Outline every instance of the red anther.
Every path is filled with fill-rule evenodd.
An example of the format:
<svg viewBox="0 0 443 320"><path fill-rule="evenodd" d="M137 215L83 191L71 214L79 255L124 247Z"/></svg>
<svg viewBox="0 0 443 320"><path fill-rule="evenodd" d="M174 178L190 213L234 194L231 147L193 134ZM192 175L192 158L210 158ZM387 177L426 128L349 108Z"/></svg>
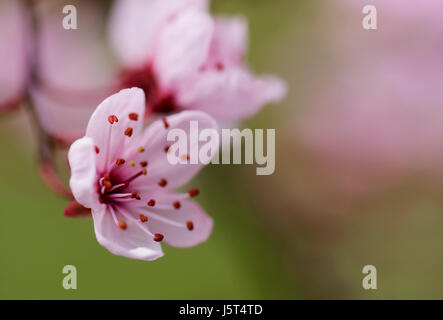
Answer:
<svg viewBox="0 0 443 320"><path fill-rule="evenodd" d="M116 165L119 166L124 164L125 162L125 160L121 158L118 158L116 161Z"/></svg>
<svg viewBox="0 0 443 320"><path fill-rule="evenodd" d="M122 230L126 230L127 228L127 224L123 221L118 221L118 225Z"/></svg>
<svg viewBox="0 0 443 320"><path fill-rule="evenodd" d="M157 233L154 234L154 238L153 240L157 242L161 242L164 238L163 234Z"/></svg>
<svg viewBox="0 0 443 320"><path fill-rule="evenodd" d="M110 115L108 118L109 123L114 124L114 123L119 121L118 118L114 115Z"/></svg>
<svg viewBox="0 0 443 320"><path fill-rule="evenodd" d="M142 173L143 175L147 175L148 172L146 168L142 168Z"/></svg>
<svg viewBox="0 0 443 320"><path fill-rule="evenodd" d="M165 146L164 148L164 152L167 153L169 150L170 146Z"/></svg>
<svg viewBox="0 0 443 320"><path fill-rule="evenodd" d="M174 203L173 201L173 205L175 209L180 209L181 207L181 203L179 201L175 201Z"/></svg>
<svg viewBox="0 0 443 320"><path fill-rule="evenodd" d="M162 118L163 123L165 128L169 128L169 124L166 118Z"/></svg>
<svg viewBox="0 0 443 320"><path fill-rule="evenodd" d="M133 133L133 129L130 127L126 129L124 133L126 136L131 137Z"/></svg>
<svg viewBox="0 0 443 320"><path fill-rule="evenodd" d="M224 69L224 65L220 62L219 61L216 65L216 69L220 71L222 71Z"/></svg>
<svg viewBox="0 0 443 320"><path fill-rule="evenodd" d="M100 150L97 146L95 146L95 150L96 154L99 154Z"/></svg>
<svg viewBox="0 0 443 320"><path fill-rule="evenodd" d="M193 189L190 189L189 188L188 193L190 197L194 197L198 195L199 195L199 189L195 188L191 188Z"/></svg>
<svg viewBox="0 0 443 320"><path fill-rule="evenodd" d="M148 221L148 217L142 214L139 215L141 222L143 222L143 223Z"/></svg>
<svg viewBox="0 0 443 320"><path fill-rule="evenodd" d="M130 120L137 121L138 119L138 114L136 113L130 113L128 116Z"/></svg>
<svg viewBox="0 0 443 320"><path fill-rule="evenodd" d="M158 182L158 185L161 187L165 187L167 184L167 180L163 178Z"/></svg>
<svg viewBox="0 0 443 320"><path fill-rule="evenodd" d="M156 200L152 199L148 201L147 204L148 206L153 207L154 207L156 202L154 201Z"/></svg>
<svg viewBox="0 0 443 320"><path fill-rule="evenodd" d="M137 191L132 191L131 196L132 199L141 200L141 198L138 194Z"/></svg>
<svg viewBox="0 0 443 320"><path fill-rule="evenodd" d="M143 167L147 167L148 166L148 162L147 161L144 161L140 162L140 165Z"/></svg>
<svg viewBox="0 0 443 320"><path fill-rule="evenodd" d="M107 173L104 175L104 179L106 180L110 180L110 176L109 173Z"/></svg>
<svg viewBox="0 0 443 320"><path fill-rule="evenodd" d="M188 221L187 220L186 225L189 231L192 231L194 229L194 225L192 221Z"/></svg>

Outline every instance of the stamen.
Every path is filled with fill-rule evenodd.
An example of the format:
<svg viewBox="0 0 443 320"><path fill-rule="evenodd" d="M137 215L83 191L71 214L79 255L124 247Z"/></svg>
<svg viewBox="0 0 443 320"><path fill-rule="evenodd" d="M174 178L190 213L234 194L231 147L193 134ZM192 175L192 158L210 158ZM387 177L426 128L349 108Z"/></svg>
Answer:
<svg viewBox="0 0 443 320"><path fill-rule="evenodd" d="M173 204L174 208L176 209L180 209L181 207L181 203L179 201L175 201Z"/></svg>
<svg viewBox="0 0 443 320"><path fill-rule="evenodd" d="M137 191L132 191L131 196L132 199L141 200L141 198L138 194Z"/></svg>
<svg viewBox="0 0 443 320"><path fill-rule="evenodd" d="M156 202L154 201L156 200L152 199L148 201L147 205L151 207L154 207Z"/></svg>
<svg viewBox="0 0 443 320"><path fill-rule="evenodd" d="M118 158L116 161L116 165L119 166L124 164L125 162L125 160L121 158Z"/></svg>
<svg viewBox="0 0 443 320"><path fill-rule="evenodd" d="M188 193L190 197L194 197L198 195L199 195L199 189L195 188L191 188L193 189L190 189L189 188Z"/></svg>
<svg viewBox="0 0 443 320"><path fill-rule="evenodd" d="M130 161L130 163L129 163L131 167L134 167L135 166L135 162L134 161Z"/></svg>
<svg viewBox="0 0 443 320"><path fill-rule="evenodd" d="M129 127L125 130L124 134L129 137L131 137L133 133L133 129L130 127Z"/></svg>
<svg viewBox="0 0 443 320"><path fill-rule="evenodd" d="M130 113L128 116L130 120L137 121L138 119L138 114L136 113Z"/></svg>
<svg viewBox="0 0 443 320"><path fill-rule="evenodd" d="M158 182L158 185L161 187L165 187L167 184L167 180L163 178Z"/></svg>
<svg viewBox="0 0 443 320"><path fill-rule="evenodd" d="M139 153L142 153L146 150L142 147L140 147L138 150Z"/></svg>
<svg viewBox="0 0 443 320"><path fill-rule="evenodd" d="M153 240L157 242L161 242L164 238L164 236L163 235L159 233L155 233L154 235L154 239Z"/></svg>
<svg viewBox="0 0 443 320"><path fill-rule="evenodd" d="M118 221L118 225L122 230L126 230L127 228L127 224L123 221Z"/></svg>
<svg viewBox="0 0 443 320"><path fill-rule="evenodd" d="M143 223L148 221L148 217L142 214L139 215L141 222L143 222Z"/></svg>
<svg viewBox="0 0 443 320"><path fill-rule="evenodd" d="M100 150L97 146L95 146L95 150L96 154L99 154Z"/></svg>
<svg viewBox="0 0 443 320"><path fill-rule="evenodd" d="M113 186L111 181L109 180L105 180L107 179L103 180L103 185L105 188L105 190L108 190L112 188L112 186Z"/></svg>
<svg viewBox="0 0 443 320"><path fill-rule="evenodd" d="M117 117L114 115L110 115L108 118L108 120L110 124L114 124L114 123L119 121Z"/></svg>
<svg viewBox="0 0 443 320"><path fill-rule="evenodd" d="M142 175L147 175L147 171L144 167L142 170L135 174L125 181L125 184L129 185L130 181L131 182Z"/></svg>
<svg viewBox="0 0 443 320"><path fill-rule="evenodd" d="M166 129L169 128L169 124L166 118L162 118L162 119L164 126Z"/></svg>
<svg viewBox="0 0 443 320"><path fill-rule="evenodd" d="M169 150L170 146L169 145L164 147L164 151L166 154Z"/></svg>
<svg viewBox="0 0 443 320"><path fill-rule="evenodd" d="M140 165L143 167L147 167L148 166L148 162L147 161L144 161L140 162Z"/></svg>
<svg viewBox="0 0 443 320"><path fill-rule="evenodd" d="M219 61L216 65L217 70L222 71L224 69L224 65L220 62Z"/></svg>
<svg viewBox="0 0 443 320"><path fill-rule="evenodd" d="M188 221L187 220L186 225L189 231L192 231L194 229L194 225L192 221Z"/></svg>

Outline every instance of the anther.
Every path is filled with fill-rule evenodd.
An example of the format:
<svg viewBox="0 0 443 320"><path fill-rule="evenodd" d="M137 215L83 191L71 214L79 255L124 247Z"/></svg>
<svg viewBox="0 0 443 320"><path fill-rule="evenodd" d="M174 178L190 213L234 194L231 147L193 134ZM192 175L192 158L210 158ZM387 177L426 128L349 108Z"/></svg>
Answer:
<svg viewBox="0 0 443 320"><path fill-rule="evenodd" d="M191 189L190 190L189 188L188 193L190 197L194 197L198 195L199 195L199 189L195 188Z"/></svg>
<svg viewBox="0 0 443 320"><path fill-rule="evenodd" d="M153 207L154 207L156 202L154 201L156 200L152 199L148 201L147 204L148 206Z"/></svg>
<svg viewBox="0 0 443 320"><path fill-rule="evenodd" d="M182 155L180 156L181 160L187 161L185 160L190 160L190 156L188 155Z"/></svg>
<svg viewBox="0 0 443 320"><path fill-rule="evenodd" d="M166 154L169 150L170 146L169 145L164 147L164 151Z"/></svg>
<svg viewBox="0 0 443 320"><path fill-rule="evenodd" d="M187 220L186 225L189 231L192 231L194 229L194 225L192 221L188 221Z"/></svg>
<svg viewBox="0 0 443 320"><path fill-rule="evenodd" d="M216 66L217 70L222 71L224 69L224 65L220 62L216 64Z"/></svg>
<svg viewBox="0 0 443 320"><path fill-rule="evenodd" d="M143 222L143 223L148 221L148 217L142 214L139 215L141 222Z"/></svg>
<svg viewBox="0 0 443 320"><path fill-rule="evenodd" d="M175 209L180 209L181 207L181 203L179 201L175 201L174 203L173 201L173 205Z"/></svg>
<svg viewBox="0 0 443 320"><path fill-rule="evenodd" d="M138 150L139 153L142 153L146 150L142 147L140 147Z"/></svg>
<svg viewBox="0 0 443 320"><path fill-rule="evenodd" d="M161 242L162 241L164 237L163 235L159 233L155 233L154 235L154 239L153 240L157 242Z"/></svg>
<svg viewBox="0 0 443 320"><path fill-rule="evenodd" d="M110 115L108 118L108 120L110 124L114 124L114 123L119 121L117 117L114 115Z"/></svg>
<svg viewBox="0 0 443 320"><path fill-rule="evenodd" d="M158 184L159 186L164 187L167 185L167 180L163 178L158 182Z"/></svg>
<svg viewBox="0 0 443 320"><path fill-rule="evenodd" d="M166 118L162 118L163 123L165 128L169 128L169 124Z"/></svg>
<svg viewBox="0 0 443 320"><path fill-rule="evenodd" d="M148 172L146 168L142 168L142 174L146 176Z"/></svg>
<svg viewBox="0 0 443 320"><path fill-rule="evenodd" d="M148 166L148 162L147 161L144 161L140 162L140 165L143 167L147 167Z"/></svg>
<svg viewBox="0 0 443 320"><path fill-rule="evenodd" d="M135 166L135 162L134 161L130 161L130 163L129 163L131 167L134 167Z"/></svg>
<svg viewBox="0 0 443 320"><path fill-rule="evenodd" d="M132 191L131 196L132 199L141 200L141 198L138 194L137 191Z"/></svg>
<svg viewBox="0 0 443 320"><path fill-rule="evenodd" d="M95 146L95 150L96 154L99 154L100 150L97 146Z"/></svg>
<svg viewBox="0 0 443 320"><path fill-rule="evenodd" d="M126 230L127 228L127 224L123 221L118 221L118 225L122 230Z"/></svg>
<svg viewBox="0 0 443 320"><path fill-rule="evenodd" d="M119 166L124 164L125 162L125 160L121 158L118 158L116 161L116 165Z"/></svg>
<svg viewBox="0 0 443 320"><path fill-rule="evenodd" d="M130 127L129 127L125 130L124 134L129 137L131 137L133 132L133 129Z"/></svg>
<svg viewBox="0 0 443 320"><path fill-rule="evenodd" d="M138 114L136 113L130 113L128 116L130 120L137 121L138 119Z"/></svg>

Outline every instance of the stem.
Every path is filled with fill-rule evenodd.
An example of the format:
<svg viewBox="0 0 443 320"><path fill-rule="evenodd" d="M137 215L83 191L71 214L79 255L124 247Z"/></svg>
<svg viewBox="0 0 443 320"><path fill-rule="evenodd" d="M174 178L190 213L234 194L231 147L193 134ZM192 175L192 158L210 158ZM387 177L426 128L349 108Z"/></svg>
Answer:
<svg viewBox="0 0 443 320"><path fill-rule="evenodd" d="M37 134L39 171L42 179L52 190L62 196L72 200L73 197L71 192L60 180L55 169L54 156L54 143L52 138L44 129L37 115L33 99L30 93L34 84L38 84L38 68L37 64L38 58L38 49L37 44L39 27L36 9L36 2L33 0L24 0L25 7L29 7L31 28L32 35L30 41L30 48L28 60L30 71L30 78L27 84L26 97L26 104L34 124L35 129Z"/></svg>

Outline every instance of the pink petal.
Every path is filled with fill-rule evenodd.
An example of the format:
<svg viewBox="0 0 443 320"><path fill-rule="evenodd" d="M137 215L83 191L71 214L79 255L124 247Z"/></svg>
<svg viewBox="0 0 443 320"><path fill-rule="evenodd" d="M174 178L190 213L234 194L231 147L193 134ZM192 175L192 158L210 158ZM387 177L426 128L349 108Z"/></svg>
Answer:
<svg viewBox="0 0 443 320"><path fill-rule="evenodd" d="M178 16L165 27L158 42L154 63L154 68L163 87L172 88L177 82L186 80L189 76L195 73L202 66L206 59L208 54L214 27L213 21L208 13L195 10L188 10Z"/></svg>
<svg viewBox="0 0 443 320"><path fill-rule="evenodd" d="M128 229L123 230L117 226L110 211L103 207L101 210L92 210L92 214L94 221L94 226L96 237L99 243L113 254L130 258L149 261L154 260L163 256L163 252L159 243L154 241L153 238L148 235L139 228L133 220L125 220Z"/></svg>
<svg viewBox="0 0 443 320"><path fill-rule="evenodd" d="M91 137L100 151L98 155L97 166L99 171L105 170L119 158L121 158L125 149L139 136L142 128L145 110L145 96L143 90L136 88L122 90L118 93L111 96L104 100L97 108L91 117L87 127L86 136ZM116 116L119 121L112 124L109 123L109 116ZM125 132L128 128L132 128L132 137L125 136ZM135 121L130 119L130 114L136 114L139 119Z"/></svg>
<svg viewBox="0 0 443 320"><path fill-rule="evenodd" d="M145 209L145 215L150 219L146 223L152 233L159 233L164 235L164 242L175 247L188 247L196 245L207 240L212 231L213 225L213 221L198 204L191 200L180 200L180 209L175 209L171 204L179 199L178 195L161 193L157 195L153 193L152 197L156 200L156 206L161 205L169 205L172 209L156 209L156 207ZM187 228L192 226L192 231Z"/></svg>
<svg viewBox="0 0 443 320"><path fill-rule="evenodd" d="M87 208L99 208L103 206L99 201L98 194L96 188L97 177L96 170L96 157L93 139L86 137L78 140L73 143L68 153L68 159L71 170L70 187L75 198L80 204Z"/></svg>
<svg viewBox="0 0 443 320"><path fill-rule="evenodd" d="M198 164L179 164L173 165L168 162L165 147L172 145L175 141L167 141L167 135L170 130L177 128L182 129L187 135L188 155L191 155L191 150L199 150L205 142L200 142L191 146L190 139L190 121L194 121L198 122L198 133L205 129L212 129L217 130L217 123L211 116L199 111L186 111L167 117L168 128L166 129L162 120L157 121L153 123L148 127L139 143L145 148L145 153L139 153L135 159L130 159L137 162L142 161L148 161L148 174L134 181L131 186L135 188L145 189L151 187L159 188L158 183L161 179L167 179L167 188L174 188L179 187L185 184L204 166L198 160ZM219 141L210 140L211 145L214 150L218 150ZM136 171L140 169L133 169Z"/></svg>
<svg viewBox="0 0 443 320"><path fill-rule="evenodd" d="M178 96L179 104L202 110L222 121L229 121L242 119L251 116L266 104L279 102L285 97L287 90L285 82L279 78L271 76L267 76L255 77L246 70L239 68L233 68L222 71L209 71L205 72L194 82L189 83L181 87Z"/></svg>
<svg viewBox="0 0 443 320"><path fill-rule="evenodd" d="M86 96L80 97L76 94L71 92L63 92L56 90L49 90L44 87L33 87L31 91L38 117L41 123L47 132L57 140L61 141L66 144L71 144L74 140L84 136L87 123L97 106L107 95L93 96Z"/></svg>
<svg viewBox="0 0 443 320"><path fill-rule="evenodd" d="M135 68L143 66L152 58L159 33L172 17L181 11L191 7L199 10L203 10L207 8L207 0L123 0L119 0L114 3L111 13L109 28L109 38L116 52L126 67Z"/></svg>
<svg viewBox="0 0 443 320"><path fill-rule="evenodd" d="M247 49L248 41L248 30L247 21L242 17L231 18L223 17L219 17L215 19L215 27L210 50L209 57L205 65L206 67L213 68L220 64L225 68L227 67L240 65L243 61Z"/></svg>
<svg viewBox="0 0 443 320"><path fill-rule="evenodd" d="M24 9L19 1L13 0L7 0L0 3L0 61L2 61L0 76L0 111L18 104L24 93L27 78L29 74L28 70L27 55L27 42L29 41L28 28L28 22L24 13Z"/></svg>

